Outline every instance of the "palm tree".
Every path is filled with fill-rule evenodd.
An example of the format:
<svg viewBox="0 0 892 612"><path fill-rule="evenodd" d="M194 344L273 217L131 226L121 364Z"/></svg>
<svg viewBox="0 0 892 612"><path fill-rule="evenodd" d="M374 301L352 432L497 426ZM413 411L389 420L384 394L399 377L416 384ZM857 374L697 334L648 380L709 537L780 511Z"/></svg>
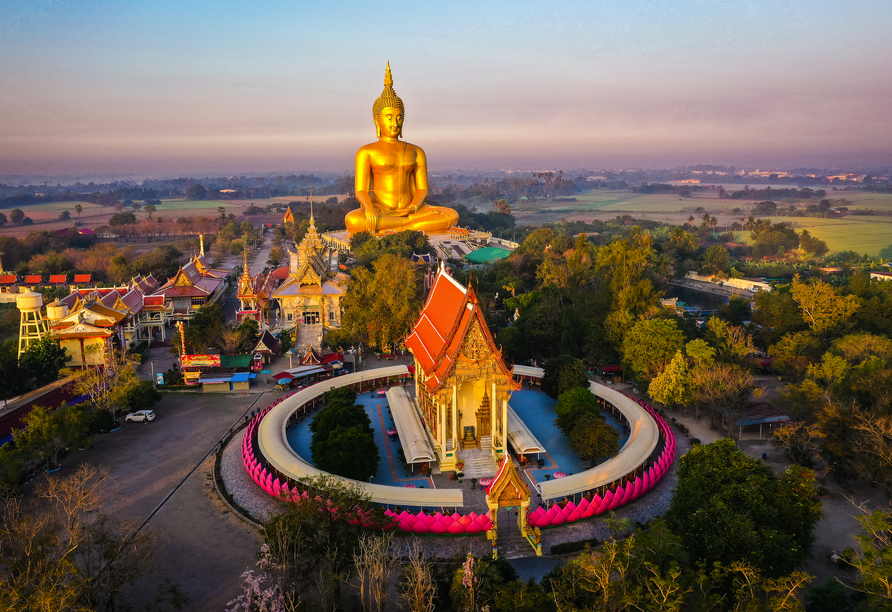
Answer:
<svg viewBox="0 0 892 612"><path fill-rule="evenodd" d="M80 204L76 204L74 208L78 215L79 220L83 210L83 206Z"/></svg>
<svg viewBox="0 0 892 612"><path fill-rule="evenodd" d="M713 238L715 238L715 229L718 223L718 221L716 217L715 216L711 216L708 221L708 223L713 229Z"/></svg>
<svg viewBox="0 0 892 612"><path fill-rule="evenodd" d="M692 227L693 227L695 219L696 218L692 215L690 215L688 219L688 225Z"/></svg>

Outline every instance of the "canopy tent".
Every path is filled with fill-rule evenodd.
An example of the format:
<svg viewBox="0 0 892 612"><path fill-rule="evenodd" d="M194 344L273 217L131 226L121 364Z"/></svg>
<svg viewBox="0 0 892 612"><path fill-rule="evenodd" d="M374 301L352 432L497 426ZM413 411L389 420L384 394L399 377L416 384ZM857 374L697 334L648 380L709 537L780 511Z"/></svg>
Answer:
<svg viewBox="0 0 892 612"><path fill-rule="evenodd" d="M435 460L435 455L433 447L428 438L417 411L414 402L403 387L395 387L387 390L386 395L407 463L431 462Z"/></svg>
<svg viewBox="0 0 892 612"><path fill-rule="evenodd" d="M484 247L486 248L479 249L465 255L466 260L476 264L488 263L506 258L511 255L511 251L497 247Z"/></svg>
<svg viewBox="0 0 892 612"><path fill-rule="evenodd" d="M547 452L544 447L509 405L508 408L508 440L516 452L520 454L537 453Z"/></svg>

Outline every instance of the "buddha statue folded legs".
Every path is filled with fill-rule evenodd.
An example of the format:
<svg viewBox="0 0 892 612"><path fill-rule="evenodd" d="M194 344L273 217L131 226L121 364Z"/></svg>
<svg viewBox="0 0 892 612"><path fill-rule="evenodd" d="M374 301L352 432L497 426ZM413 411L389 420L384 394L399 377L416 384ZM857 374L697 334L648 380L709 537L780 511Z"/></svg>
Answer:
<svg viewBox="0 0 892 612"><path fill-rule="evenodd" d="M379 141L361 147L355 157L355 196L362 206L348 214L345 219L347 230L351 233L366 231L377 235L389 230L420 230L432 233L447 232L458 220L458 213L451 209L427 204L428 186L427 164L424 152L420 147L400 140L404 116L404 103L394 92L389 62L385 77L385 89L373 105L373 114Z"/></svg>

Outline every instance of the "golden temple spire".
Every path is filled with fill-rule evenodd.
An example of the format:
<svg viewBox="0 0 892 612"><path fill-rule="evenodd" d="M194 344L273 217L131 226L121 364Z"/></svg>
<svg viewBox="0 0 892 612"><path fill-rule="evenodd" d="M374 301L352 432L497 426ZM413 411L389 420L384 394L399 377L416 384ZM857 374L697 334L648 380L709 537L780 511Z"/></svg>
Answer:
<svg viewBox="0 0 892 612"><path fill-rule="evenodd" d="M393 81L390 66L388 60L386 68L386 72L384 82L385 88L392 88L393 84Z"/></svg>
<svg viewBox="0 0 892 612"><path fill-rule="evenodd" d="M309 223L311 230L315 232L315 225L313 209L313 188L311 182L310 189L310 209L311 207Z"/></svg>

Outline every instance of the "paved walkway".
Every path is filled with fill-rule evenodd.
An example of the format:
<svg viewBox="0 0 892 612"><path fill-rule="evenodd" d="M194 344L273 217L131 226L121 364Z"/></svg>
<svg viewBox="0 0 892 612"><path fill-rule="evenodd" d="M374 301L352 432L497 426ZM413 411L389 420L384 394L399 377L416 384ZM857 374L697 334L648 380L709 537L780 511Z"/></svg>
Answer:
<svg viewBox="0 0 892 612"><path fill-rule="evenodd" d="M240 455L241 433L232 440L224 451L221 471L228 490L240 505L259 518L267 517L277 511L277 501L273 499L248 477L242 464ZM675 470L671 469L657 486L642 498L615 511L617 517L644 523L664 514L668 509L676 479ZM602 516L588 520L547 530L542 533L544 552L548 552L551 546L560 543L576 541L595 537L602 541L611 536ZM478 555L490 553L492 547L484 535L458 538L420 538L423 547L429 554L445 558L450 557L457 552L472 552ZM461 482L450 480L448 474L435 474L430 478L438 489L463 489L465 504L460 513L467 514L473 511L480 514L488 511L484 491L467 477ZM690 449L689 439L676 432L679 457ZM373 358L368 364L376 366L394 365L394 361L378 361ZM631 385L614 385L622 390L631 391ZM542 500L534 499L529 509L534 509ZM396 362L409 361L407 355ZM528 554L534 555L531 547Z"/></svg>

